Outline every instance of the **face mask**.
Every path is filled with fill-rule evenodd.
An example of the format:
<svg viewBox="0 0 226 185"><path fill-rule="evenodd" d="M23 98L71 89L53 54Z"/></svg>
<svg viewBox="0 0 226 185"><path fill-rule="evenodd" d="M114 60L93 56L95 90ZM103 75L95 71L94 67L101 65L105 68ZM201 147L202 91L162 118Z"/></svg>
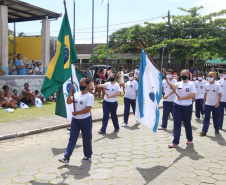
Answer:
<svg viewBox="0 0 226 185"><path fill-rule="evenodd" d="M131 82L134 78L135 77L129 77L129 79Z"/></svg>
<svg viewBox="0 0 226 185"><path fill-rule="evenodd" d="M187 80L188 78L189 77L184 75L180 77L183 79L181 80Z"/></svg>
<svg viewBox="0 0 226 185"><path fill-rule="evenodd" d="M198 80L202 80L202 77L198 77Z"/></svg>
<svg viewBox="0 0 226 185"><path fill-rule="evenodd" d="M86 89L86 86L81 86L80 84L80 90L83 91Z"/></svg>
<svg viewBox="0 0 226 185"><path fill-rule="evenodd" d="M196 79L197 78L193 78L194 82Z"/></svg>
<svg viewBox="0 0 226 185"><path fill-rule="evenodd" d="M171 74L167 74L166 77L168 79L172 78L172 75Z"/></svg>
<svg viewBox="0 0 226 185"><path fill-rule="evenodd" d="M110 83L111 82L114 82L115 80L115 78L109 78Z"/></svg>
<svg viewBox="0 0 226 185"><path fill-rule="evenodd" d="M226 78L226 74L223 74L223 78Z"/></svg>
<svg viewBox="0 0 226 185"><path fill-rule="evenodd" d="M208 77L208 81L210 82L214 81L214 78L210 77Z"/></svg>

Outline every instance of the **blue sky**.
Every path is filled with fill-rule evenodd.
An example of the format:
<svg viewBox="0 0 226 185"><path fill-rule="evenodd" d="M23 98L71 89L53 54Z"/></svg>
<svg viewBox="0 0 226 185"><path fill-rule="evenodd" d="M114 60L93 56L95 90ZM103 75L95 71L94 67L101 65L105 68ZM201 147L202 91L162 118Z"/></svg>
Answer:
<svg viewBox="0 0 226 185"><path fill-rule="evenodd" d="M150 22L162 22L167 21L161 18L161 15L167 15L169 9L172 15L181 15L184 13L176 8L181 7L188 9L195 6L204 6L204 9L199 13L205 14L223 9L226 9L226 5L225 0L156 0L141 0L137 1L125 0L110 0L110 34L118 29L131 26L135 24L141 24L142 26L143 21L138 22L134 23L127 23L141 20L150 19ZM92 11L92 0L76 0L76 43L91 43ZM94 41L96 43L101 43L106 42L106 38L107 8L106 4L101 5L101 0L95 0L95 27L102 27L100 28L95 28ZM45 9L64 14L63 0L23 0L23 1L40 7ZM40 35L41 31L41 22L39 21L16 23L16 33L23 32L28 36L33 35ZM62 20L60 17L57 21L51 21L50 30L52 36L58 36L58 35ZM71 26L73 30L73 0L66 0L67 4L68 13ZM9 28L13 30L13 24L9 24ZM156 19L151 19L156 17L160 17ZM119 24L121 25L114 25Z"/></svg>

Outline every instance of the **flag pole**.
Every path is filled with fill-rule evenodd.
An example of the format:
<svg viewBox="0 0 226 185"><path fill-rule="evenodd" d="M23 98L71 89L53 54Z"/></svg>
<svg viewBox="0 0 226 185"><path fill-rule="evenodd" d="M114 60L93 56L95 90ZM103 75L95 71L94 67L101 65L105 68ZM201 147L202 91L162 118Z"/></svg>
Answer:
<svg viewBox="0 0 226 185"><path fill-rule="evenodd" d="M67 10L66 5L66 1L64 0L65 16L66 24L68 24ZM73 109L75 112L75 102L74 91L72 92L73 100ZM71 84L73 84L73 78L71 74Z"/></svg>
<svg viewBox="0 0 226 185"><path fill-rule="evenodd" d="M138 43L140 46L144 51L152 63L159 71L161 73L160 69L153 59L152 58L148 53L142 44L140 42ZM173 87L170 85L171 88L178 98L181 98L179 96ZM164 79L167 81L168 84L170 82L166 79L168 78Z"/></svg>
<svg viewBox="0 0 226 185"><path fill-rule="evenodd" d="M106 66L106 71L108 67L108 54L109 40L109 0L107 0L107 53Z"/></svg>
<svg viewBox="0 0 226 185"><path fill-rule="evenodd" d="M92 0L92 66L91 70L92 68L91 72L92 78L93 76L93 69L94 55L94 0Z"/></svg>
<svg viewBox="0 0 226 185"><path fill-rule="evenodd" d="M86 74L77 66L78 65L72 64L84 75L91 81L94 83L94 81Z"/></svg>
<svg viewBox="0 0 226 185"><path fill-rule="evenodd" d="M73 38L75 44L75 0L74 1L74 13L73 26Z"/></svg>

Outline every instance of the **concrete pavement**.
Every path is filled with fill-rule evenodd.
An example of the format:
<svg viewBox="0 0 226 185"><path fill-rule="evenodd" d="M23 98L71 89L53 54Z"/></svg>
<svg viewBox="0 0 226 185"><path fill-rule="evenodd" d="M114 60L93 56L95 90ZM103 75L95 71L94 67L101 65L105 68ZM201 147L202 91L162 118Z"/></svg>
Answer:
<svg viewBox="0 0 226 185"><path fill-rule="evenodd" d="M211 123L207 137L200 137L199 133L203 124L192 119L194 141L194 145L186 146L186 141L184 128L182 128L182 132L180 148L174 149L170 149L166 146L173 140L172 131L173 120L169 119L169 128L165 131L158 131L156 134L146 127L142 125L135 125L134 117L131 114L128 127L122 128L119 133L113 133L114 129L110 120L106 135L100 135L96 133L101 128L101 122L96 122L93 127L93 151L92 162L83 164L79 161L83 158L82 140L79 137L78 142L70 161L70 165L66 166L56 160L62 156L68 143L69 133L66 129L62 129L8 140L0 141L0 185L8 184L12 185L17 184L45 185L50 184L54 185L58 184L71 185L76 184L83 185L103 185L107 184L130 185L145 185L143 184L158 185L178 185L182 184L197 185L207 184L226 185L226 130L222 130L219 135L215 135L213 127ZM122 118L120 118L120 123L122 122Z"/></svg>

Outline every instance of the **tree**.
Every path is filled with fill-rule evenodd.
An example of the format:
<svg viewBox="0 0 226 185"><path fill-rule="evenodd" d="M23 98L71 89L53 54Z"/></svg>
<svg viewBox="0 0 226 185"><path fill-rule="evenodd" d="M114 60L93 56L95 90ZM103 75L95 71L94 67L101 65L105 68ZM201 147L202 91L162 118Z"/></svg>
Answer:
<svg viewBox="0 0 226 185"><path fill-rule="evenodd" d="M18 37L22 37L26 35L25 34L24 32L20 32L18 35Z"/></svg>
<svg viewBox="0 0 226 185"><path fill-rule="evenodd" d="M14 36L13 37L14 32L12 30L8 29L8 42L12 44L13 44Z"/></svg>
<svg viewBox="0 0 226 185"><path fill-rule="evenodd" d="M179 8L181 11L186 12L186 15L180 16L172 16L172 21L170 26L171 30L171 38L169 41L167 38L167 28L166 23L150 23L146 22L144 27L137 25L133 26L129 28L123 28L113 33L110 37L110 47L115 50L119 52L125 52L129 50L136 51L136 50L140 51L140 47L138 46L138 42L141 42L146 48L150 55L159 55L159 50L163 47L167 48L167 44L170 44L172 57L177 61L183 63L187 59L197 59L218 58L216 57L226 58L226 18L218 18L226 14L226 10L221 10L221 11L202 16L197 12L203 8L202 6L200 7L194 7L187 10L183 8Z"/></svg>
<svg viewBox="0 0 226 185"><path fill-rule="evenodd" d="M106 62L107 54L106 52L107 44L102 44L98 45L95 49L94 47L94 63L96 64L103 63L105 64ZM109 54L109 58L112 58L110 59L109 59L109 63L111 63L113 58L114 60L116 57L114 50L109 48L108 53ZM92 56L90 56L89 61L91 64L92 60Z"/></svg>

